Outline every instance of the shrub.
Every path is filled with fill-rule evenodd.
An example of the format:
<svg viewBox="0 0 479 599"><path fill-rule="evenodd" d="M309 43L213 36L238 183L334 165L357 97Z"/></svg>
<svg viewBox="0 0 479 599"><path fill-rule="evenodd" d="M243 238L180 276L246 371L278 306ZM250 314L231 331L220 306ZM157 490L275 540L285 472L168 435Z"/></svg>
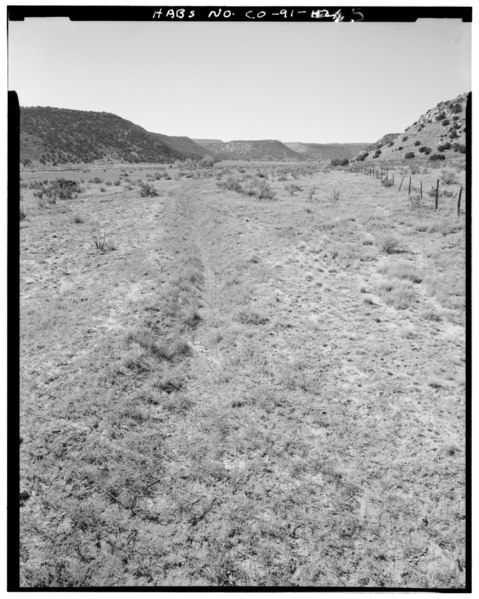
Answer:
<svg viewBox="0 0 479 599"><path fill-rule="evenodd" d="M393 181L390 179L383 179L382 178L381 183L384 187L392 187L393 185Z"/></svg>
<svg viewBox="0 0 479 599"><path fill-rule="evenodd" d="M402 280L396 283L388 281L381 287L387 292L384 298L385 303L398 309L407 309L415 302L416 298L415 292L411 282L407 280Z"/></svg>
<svg viewBox="0 0 479 599"><path fill-rule="evenodd" d="M398 151L401 151L403 148L403 146L399 146L398 149Z"/></svg>
<svg viewBox="0 0 479 599"><path fill-rule="evenodd" d="M357 156L356 160L360 161L364 161L369 155L369 152L363 152Z"/></svg>
<svg viewBox="0 0 479 599"><path fill-rule="evenodd" d="M154 186L146 183L140 183L140 193L141 197L154 197L159 195L158 192Z"/></svg>
<svg viewBox="0 0 479 599"><path fill-rule="evenodd" d="M96 249L103 251L111 251L116 249L115 243L107 242L106 239L106 235L104 231L102 231L93 233L93 238Z"/></svg>
<svg viewBox="0 0 479 599"><path fill-rule="evenodd" d="M447 185L454 184L456 183L456 174L455 172L450 170L442 169L441 172L441 181Z"/></svg>
<svg viewBox="0 0 479 599"><path fill-rule="evenodd" d="M440 112L437 116L436 114L436 121L440 121L446 118L446 114L444 112Z"/></svg>
<svg viewBox="0 0 479 599"><path fill-rule="evenodd" d="M429 159L434 161L445 160L445 155L443 154L432 154Z"/></svg>
<svg viewBox="0 0 479 599"><path fill-rule="evenodd" d="M203 167L211 167L215 164L215 160L211 155L207 154L208 155L203 156L199 162L199 165Z"/></svg>
<svg viewBox="0 0 479 599"><path fill-rule="evenodd" d="M421 283L423 278L421 273L415 265L404 261L399 262L391 263L382 266L379 270L380 272L390 277L400 279L408 280L414 283Z"/></svg>
<svg viewBox="0 0 479 599"><path fill-rule="evenodd" d="M261 325L266 324L269 320L268 318L252 310L243 310L238 313L237 318L240 323L245 324Z"/></svg>
<svg viewBox="0 0 479 599"><path fill-rule="evenodd" d="M418 140L417 140L414 142L414 146L418 146L422 143Z"/></svg>
<svg viewBox="0 0 479 599"><path fill-rule="evenodd" d="M77 181L68 180L63 178L61 178L51 182L49 186L43 188L43 192L47 197L57 199L71 199L83 191Z"/></svg>
<svg viewBox="0 0 479 599"><path fill-rule="evenodd" d="M226 180L218 183L218 186L239 193L249 196L254 196L260 199L274 199L275 195L274 191L264 179L256 179L250 176L240 180L234 177L230 177Z"/></svg>
<svg viewBox="0 0 479 599"><path fill-rule="evenodd" d="M294 196L295 192L302 191L302 187L296 184L292 183L291 184L287 184L285 185L285 189L289 192L290 196Z"/></svg>
<svg viewBox="0 0 479 599"><path fill-rule="evenodd" d="M432 149L426 146L422 146L419 148L419 152L422 153L426 153L424 154L429 155L431 153Z"/></svg>
<svg viewBox="0 0 479 599"><path fill-rule="evenodd" d="M274 191L272 189L264 180L261 180L257 185L257 191L252 195L254 195L259 199L274 199L275 197Z"/></svg>
<svg viewBox="0 0 479 599"><path fill-rule="evenodd" d="M384 235L379 241L379 250L387 254L391 254L395 252L399 242L395 237L389 234Z"/></svg>
<svg viewBox="0 0 479 599"><path fill-rule="evenodd" d="M404 142L408 140L408 136L403 136L402 139L403 143Z"/></svg>
<svg viewBox="0 0 479 599"><path fill-rule="evenodd" d="M229 176L225 181L221 181L218 185L223 188L228 190L237 192L238 193L242 193L243 190L240 181L236 178L232 176Z"/></svg>
<svg viewBox="0 0 479 599"><path fill-rule="evenodd" d="M415 156L416 155L412 152L407 152L405 155L405 159L413 159Z"/></svg>
<svg viewBox="0 0 479 599"><path fill-rule="evenodd" d="M377 149L373 157L374 158L378 158L381 154L381 150L379 149Z"/></svg>
<svg viewBox="0 0 479 599"><path fill-rule="evenodd" d="M331 165L334 166L348 166L349 164L349 160L346 158L343 159L339 158L335 158L331 160Z"/></svg>
<svg viewBox="0 0 479 599"><path fill-rule="evenodd" d="M465 153L466 151L466 146L463 144L458 143L454 143L452 147L455 152Z"/></svg>
<svg viewBox="0 0 479 599"><path fill-rule="evenodd" d="M448 126L450 123L449 119L444 119L442 123L443 126Z"/></svg>
<svg viewBox="0 0 479 599"><path fill-rule="evenodd" d="M452 145L450 142L446 142L446 143L438 145L436 149L440 152L451 149Z"/></svg>

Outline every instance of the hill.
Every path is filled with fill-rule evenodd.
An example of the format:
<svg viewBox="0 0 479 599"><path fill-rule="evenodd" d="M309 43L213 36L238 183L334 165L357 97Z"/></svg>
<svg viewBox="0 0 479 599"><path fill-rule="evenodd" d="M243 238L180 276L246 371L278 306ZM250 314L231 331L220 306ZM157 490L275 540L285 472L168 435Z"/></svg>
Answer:
<svg viewBox="0 0 479 599"><path fill-rule="evenodd" d="M345 158L350 159L354 157L358 153L364 150L369 144L365 143L336 143L324 144L314 143L292 142L285 142L285 145L295 152L302 154L304 159L313 160L329 160L338 158L341 159Z"/></svg>
<svg viewBox="0 0 479 599"><path fill-rule="evenodd" d="M464 93L451 100L441 102L421 116L401 134L393 133L386 135L357 155L355 159L364 160L386 160L425 157L436 157L441 156L445 159L465 153L465 130L466 124L465 113L467 98L467 94Z"/></svg>
<svg viewBox="0 0 479 599"><path fill-rule="evenodd" d="M223 159L242 160L277 161L296 161L305 159L302 155L294 151L278 140L237 140L226 142L219 140L194 140L201 144L205 149Z"/></svg>
<svg viewBox="0 0 479 599"><path fill-rule="evenodd" d="M139 126L114 114L103 112L84 111L47 107L21 107L20 112L20 151L22 163L60 164L71 163L89 163L99 160L113 160L129 162L170 162L187 158L200 158L209 152L186 137L172 137L156 133L151 133Z"/></svg>

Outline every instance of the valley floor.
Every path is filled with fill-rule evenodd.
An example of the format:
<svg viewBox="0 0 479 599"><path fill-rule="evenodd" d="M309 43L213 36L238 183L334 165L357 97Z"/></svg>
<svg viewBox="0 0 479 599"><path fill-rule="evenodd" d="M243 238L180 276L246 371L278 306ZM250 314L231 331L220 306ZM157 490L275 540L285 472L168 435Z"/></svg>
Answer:
<svg viewBox="0 0 479 599"><path fill-rule="evenodd" d="M25 587L152 586L263 586L463 588L465 576L465 442L464 215L457 219L452 200L445 197L437 214L431 207L412 208L405 191L386 187L364 174L306 167L245 167L275 190L274 199L260 199L218 186L218 181L244 175L235 168L217 166L198 176L155 180L158 197L141 197L137 187L91 184L76 198L41 207L28 189L23 195L27 215L21 226L21 489L27 492L21 510L21 584Z"/></svg>

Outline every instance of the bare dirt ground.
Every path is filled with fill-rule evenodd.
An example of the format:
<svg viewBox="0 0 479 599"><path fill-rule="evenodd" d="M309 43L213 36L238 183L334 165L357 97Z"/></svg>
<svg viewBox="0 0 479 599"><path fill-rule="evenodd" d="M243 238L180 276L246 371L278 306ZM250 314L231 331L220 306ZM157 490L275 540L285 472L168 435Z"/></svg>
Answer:
<svg viewBox="0 0 479 599"><path fill-rule="evenodd" d="M465 432L464 214L457 218L452 193L441 198L438 213L430 196L417 208L410 203L407 191L383 187L377 179L345 170L299 165L223 165L201 170L163 169L161 178L152 175L158 167L140 170L129 165L106 173L119 182L86 182L98 173L84 173L83 191L76 198L43 205L28 183L49 178L23 174L21 240L21 582L24 587L147 585L231 585L463 588L465 576L464 436ZM275 197L264 200L232 189L248 175L267 184ZM160 195L141 198L138 178L153 183ZM428 191L441 173L430 171L415 176ZM450 182L440 189L458 189Z"/></svg>

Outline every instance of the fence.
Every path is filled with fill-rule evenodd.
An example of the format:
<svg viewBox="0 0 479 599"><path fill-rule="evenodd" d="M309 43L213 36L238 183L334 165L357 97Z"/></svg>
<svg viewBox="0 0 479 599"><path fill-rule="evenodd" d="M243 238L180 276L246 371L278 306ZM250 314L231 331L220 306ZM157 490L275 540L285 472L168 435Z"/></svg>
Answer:
<svg viewBox="0 0 479 599"><path fill-rule="evenodd" d="M395 187L395 173L391 170L391 178L389 175L390 171L381 167L359 164L350 165L350 172L365 174L374 178L378 179L387 187ZM419 180L419 187L414 186L412 180L412 176L404 174L402 177L397 191L400 192L405 179L409 179L407 184L409 200L411 197L411 191L418 191L419 195L415 200L423 201L423 187L422 180ZM440 186L441 179L437 179L434 194L433 193L435 210L439 210ZM457 202L456 207L457 216L459 217L461 213L461 202L463 191L463 186L461 186L456 198Z"/></svg>

